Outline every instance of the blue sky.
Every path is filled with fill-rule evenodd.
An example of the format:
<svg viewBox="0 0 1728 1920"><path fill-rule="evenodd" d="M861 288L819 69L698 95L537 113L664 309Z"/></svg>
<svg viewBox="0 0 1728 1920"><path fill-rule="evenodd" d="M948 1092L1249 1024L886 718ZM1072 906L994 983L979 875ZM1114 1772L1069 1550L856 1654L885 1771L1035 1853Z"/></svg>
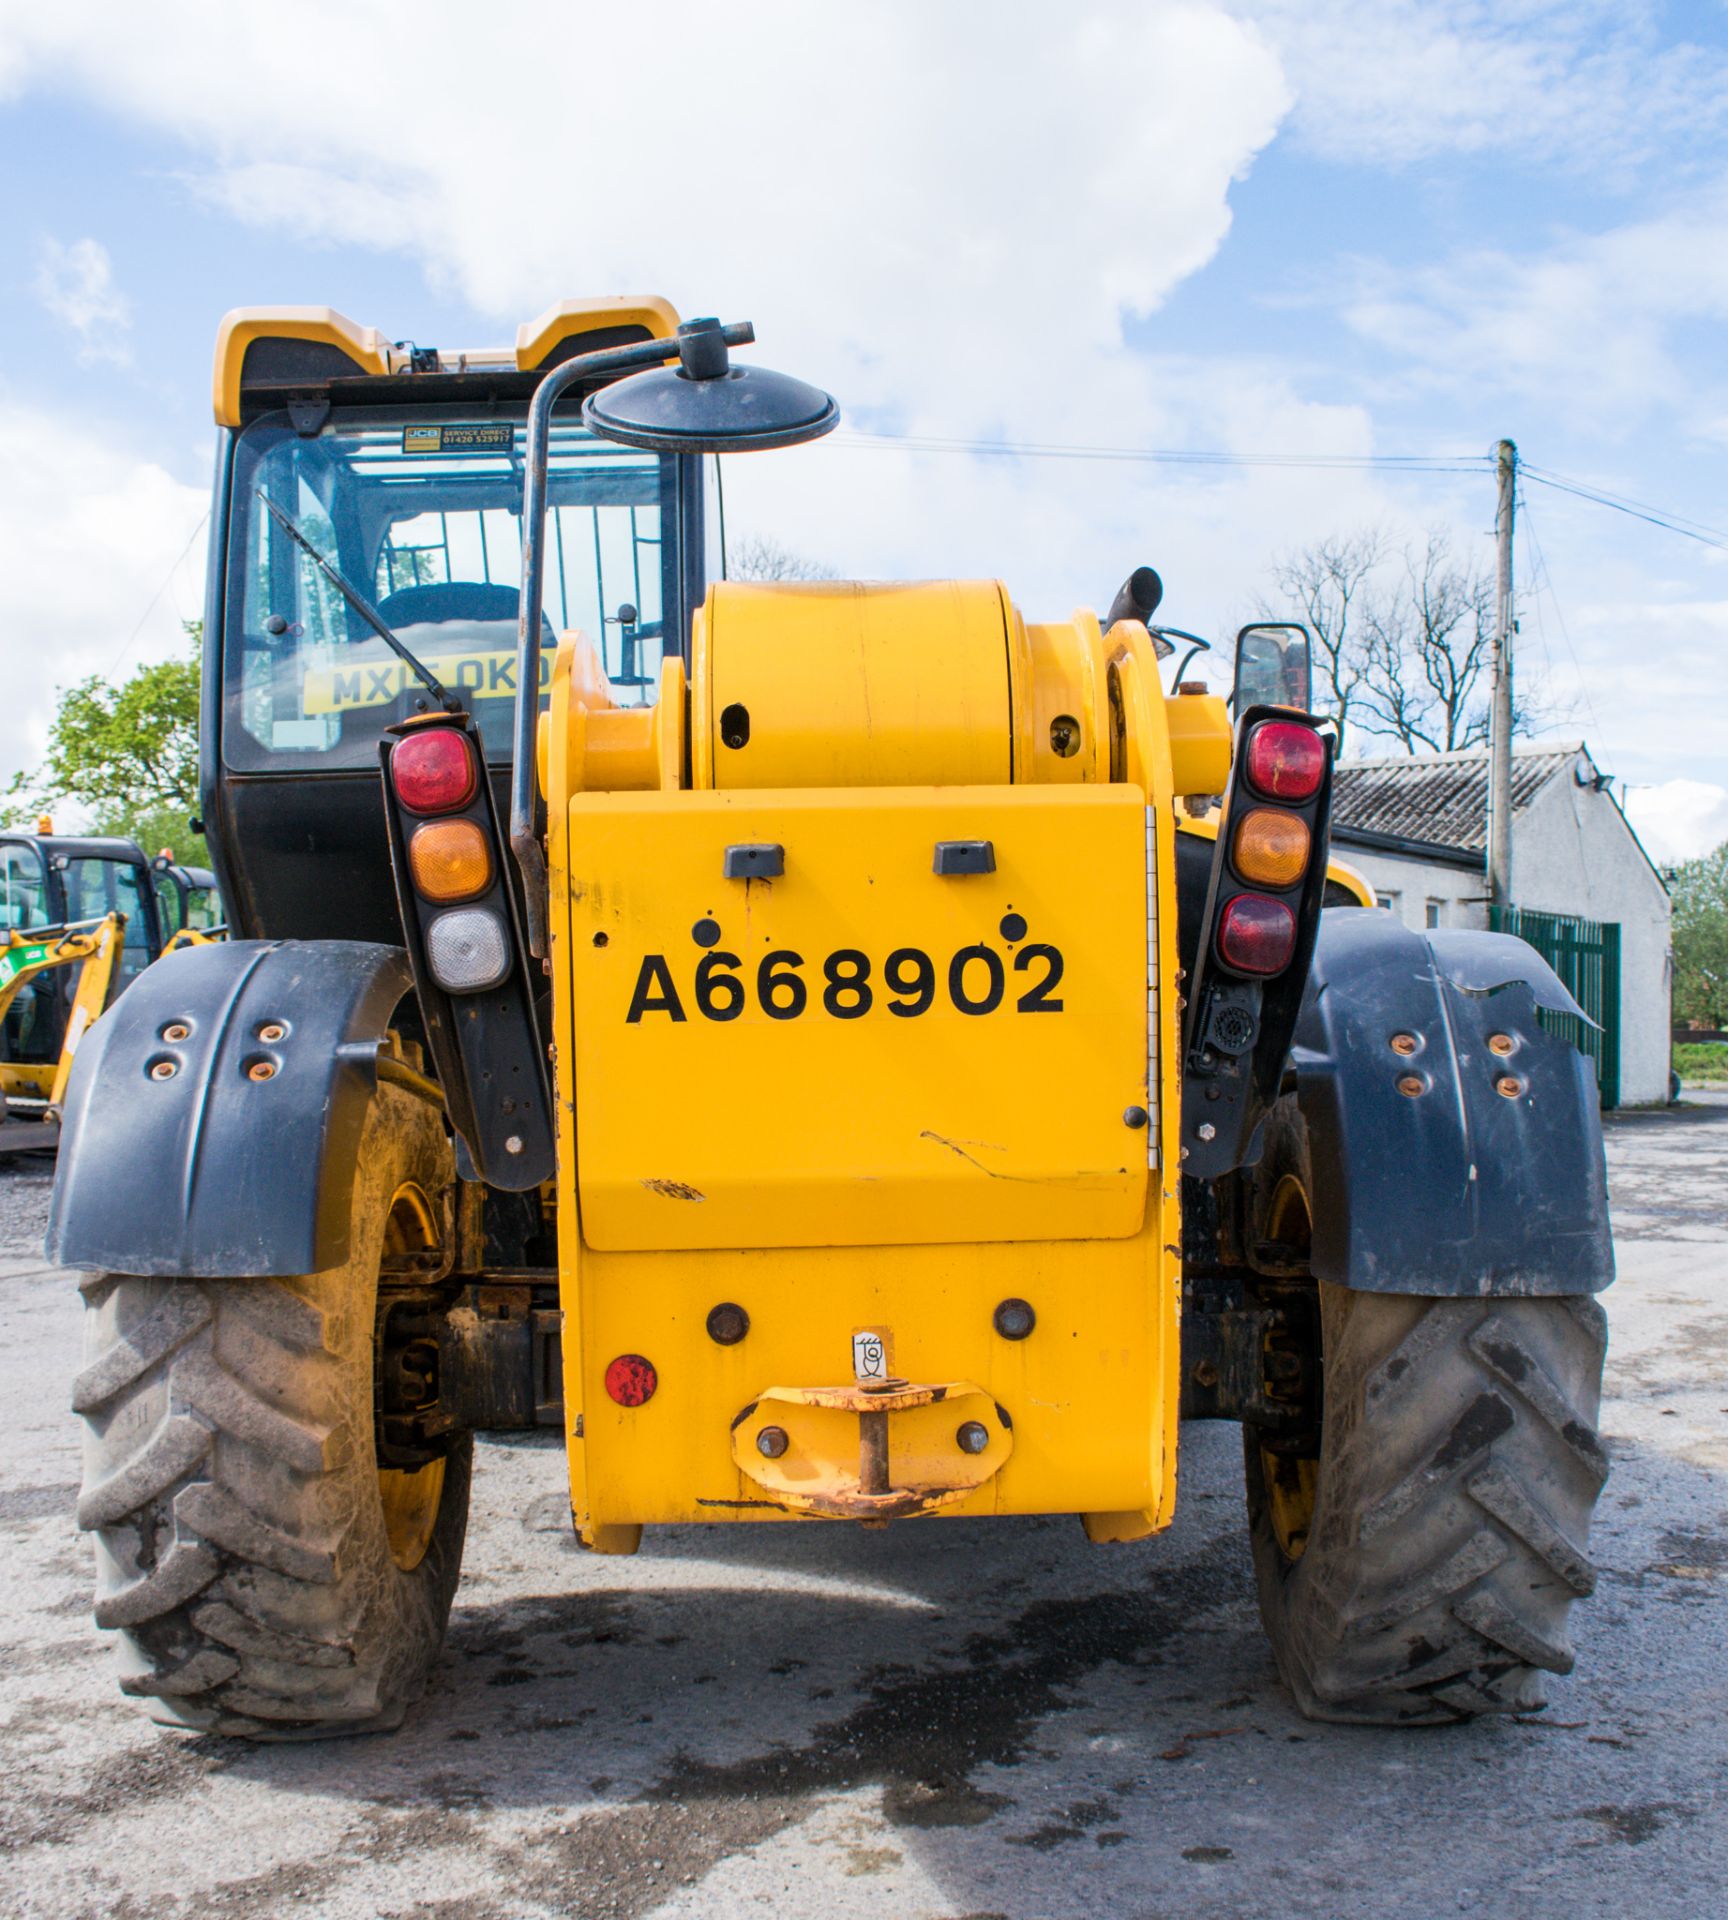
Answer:
<svg viewBox="0 0 1728 1920"><path fill-rule="evenodd" d="M489 14L430 0L413 17L361 0L300 0L288 47L276 11L167 0L147 12L100 3L52 16L0 13L0 550L0 627L15 690L0 718L0 773L35 757L57 685L163 653L198 600L208 455L210 343L228 306L318 302L422 344L486 345L561 296L658 289L684 309L753 317L766 360L831 386L855 423L932 436L1283 454L1481 454L1508 433L1529 461L1719 528L1727 524L1728 12L1722 5L1287 3L819 7L771 0L730 21L693 7L634 20L615 9L506 0ZM845 433L816 449L738 462L732 494L739 523L858 574L1000 573L1031 618L1106 599L1131 564L1159 565L1177 623L1220 631L1261 594L1275 553L1371 524L1396 544L1441 523L1469 557L1484 557L1493 512L1490 476L998 459L886 449ZM1728 553L1530 483L1521 661L1614 774L1660 855L1728 839Z"/></svg>

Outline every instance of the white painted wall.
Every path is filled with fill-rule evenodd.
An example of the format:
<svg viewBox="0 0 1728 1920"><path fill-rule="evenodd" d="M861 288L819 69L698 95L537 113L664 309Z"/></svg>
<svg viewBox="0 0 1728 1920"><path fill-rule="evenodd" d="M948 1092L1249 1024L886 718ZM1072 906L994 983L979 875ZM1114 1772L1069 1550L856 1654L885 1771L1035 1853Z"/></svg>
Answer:
<svg viewBox="0 0 1728 1920"><path fill-rule="evenodd" d="M1366 848L1339 840L1336 850L1339 859L1362 873L1382 899L1405 925L1419 932L1429 927L1428 906L1434 902L1439 912L1438 925L1449 928L1486 928L1486 880L1483 872Z"/></svg>
<svg viewBox="0 0 1728 1920"><path fill-rule="evenodd" d="M1621 1102L1628 1106L1667 1101L1671 1059L1671 910L1667 893L1613 799L1563 773L1548 781L1514 823L1511 897L1523 907L1621 925ZM1584 755L1578 764L1587 777L1596 771Z"/></svg>
<svg viewBox="0 0 1728 1920"><path fill-rule="evenodd" d="M1669 896L1612 798L1563 772L1548 781L1514 820L1512 894L1518 906L1621 925L1621 1024L1620 1096L1623 1106L1667 1101L1671 1054L1671 935ZM1393 896L1392 910L1412 930L1425 930L1429 903L1438 902L1442 927L1487 927L1486 873L1338 842L1338 857L1360 871L1380 895ZM1596 771L1587 754L1577 764L1587 780Z"/></svg>

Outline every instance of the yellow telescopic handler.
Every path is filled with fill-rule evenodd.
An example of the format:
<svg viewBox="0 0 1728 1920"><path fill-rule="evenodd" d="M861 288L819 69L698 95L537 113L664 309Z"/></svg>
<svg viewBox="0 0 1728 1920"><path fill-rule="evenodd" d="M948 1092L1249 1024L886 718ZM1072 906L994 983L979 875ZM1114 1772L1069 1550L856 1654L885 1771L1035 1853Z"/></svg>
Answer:
<svg viewBox="0 0 1728 1920"><path fill-rule="evenodd" d="M218 478L205 635L202 811L232 935L152 967L84 1040L68 1091L49 1252L83 1274L89 1348L73 1397L88 1434L80 1520L96 1541L96 1622L119 1633L121 1685L170 1725L279 1740L395 1726L426 1682L459 1578L474 1432L548 1427L564 1436L574 1536L593 1552L631 1554L648 1526L706 1523L913 1525L1067 1512L1090 1542L1144 1555L1173 1515L1181 1418L1240 1422L1260 1605L1284 1680L1310 1716L1399 1725L1526 1710L1573 1660L1567 1615L1592 1584L1587 1533L1607 1466L1596 1430L1610 1257L1599 1112L1587 1061L1545 1022L1579 1010L1535 952L1506 935L1406 931L1327 856L1333 741L1311 708L1306 633L1271 623L1238 635L1232 702L1183 681L1152 569L1135 568L1105 613L1034 620L997 580L758 585L710 577L713 458L816 439L839 418L827 393L734 359L754 334L638 297L565 304L519 329L514 348L446 352L387 340L323 308L237 312L217 349Z"/></svg>

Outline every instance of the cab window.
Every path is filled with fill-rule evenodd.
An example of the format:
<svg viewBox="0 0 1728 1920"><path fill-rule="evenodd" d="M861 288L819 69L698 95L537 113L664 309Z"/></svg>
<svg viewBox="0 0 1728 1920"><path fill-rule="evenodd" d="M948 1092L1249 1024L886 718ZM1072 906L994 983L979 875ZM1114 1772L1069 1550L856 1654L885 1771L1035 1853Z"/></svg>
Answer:
<svg viewBox="0 0 1728 1920"><path fill-rule="evenodd" d="M188 889L186 900L186 925L196 931L207 932L224 924L224 913L219 890L212 886L194 886Z"/></svg>
<svg viewBox="0 0 1728 1920"><path fill-rule="evenodd" d="M69 859L63 874L69 922L95 920L117 910L126 916L119 972L122 983L135 978L150 962L150 922L138 869L126 862L88 856Z"/></svg>
<svg viewBox="0 0 1728 1920"><path fill-rule="evenodd" d="M182 895L179 885L170 873L159 871L153 873L153 886L164 942L182 930Z"/></svg>
<svg viewBox="0 0 1728 1920"><path fill-rule="evenodd" d="M47 901L46 873L40 856L33 847L10 844L0 847L0 932L24 931L49 924Z"/></svg>

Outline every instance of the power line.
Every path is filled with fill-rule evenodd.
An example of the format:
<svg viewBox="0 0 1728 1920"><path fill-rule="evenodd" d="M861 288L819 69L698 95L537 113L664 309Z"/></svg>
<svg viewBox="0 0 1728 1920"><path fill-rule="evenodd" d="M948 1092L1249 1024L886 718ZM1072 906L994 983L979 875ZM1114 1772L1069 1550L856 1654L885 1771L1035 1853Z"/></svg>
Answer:
<svg viewBox="0 0 1728 1920"><path fill-rule="evenodd" d="M1054 459L1232 468L1282 468L1460 473L1479 473L1489 465L1488 456L1459 454L1409 455L1290 454L1282 453L1244 454L1216 451L977 439L955 436L901 434L853 428L836 435L832 443L864 450L890 450L1028 459Z"/></svg>
<svg viewBox="0 0 1728 1920"><path fill-rule="evenodd" d="M1398 455L1291 453L1255 453L981 439L958 436L907 434L852 428L837 435L831 444L857 449L1044 460L1066 460L1242 469L1255 468L1457 474L1478 474L1490 467L1493 456L1452 453ZM1728 532L1521 460L1519 470L1529 480L1728 552Z"/></svg>
<svg viewBox="0 0 1728 1920"><path fill-rule="evenodd" d="M1542 586L1552 604L1558 624L1590 717L1594 737L1613 755L1615 751L1595 708L1588 681L1583 672L1549 565L1530 510L1527 497L1521 496L1519 503L1524 513L1526 530L1540 571ZM1545 626L1541 617L1541 603L1539 597L1536 603L1538 626L1547 652Z"/></svg>
<svg viewBox="0 0 1728 1920"><path fill-rule="evenodd" d="M209 514L207 509L192 531L181 551L156 590L124 644L106 671L104 678L112 678L172 581L179 567L183 563L208 521Z"/></svg>
<svg viewBox="0 0 1728 1920"><path fill-rule="evenodd" d="M1673 532L1719 550L1728 551L1728 533L1685 517L1521 462L1521 470L1525 476L1539 484L1577 497Z"/></svg>

